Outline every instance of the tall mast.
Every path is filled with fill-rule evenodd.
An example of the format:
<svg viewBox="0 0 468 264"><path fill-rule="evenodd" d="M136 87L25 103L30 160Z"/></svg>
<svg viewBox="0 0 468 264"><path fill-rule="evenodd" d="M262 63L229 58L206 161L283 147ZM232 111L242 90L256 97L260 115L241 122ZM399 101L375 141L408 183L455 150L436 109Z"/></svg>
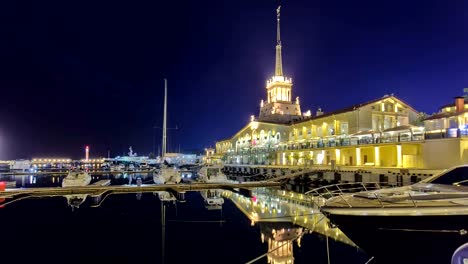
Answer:
<svg viewBox="0 0 468 264"><path fill-rule="evenodd" d="M276 54L275 72L275 76L283 76L282 61L281 51L282 45L281 47L280 30L280 10L281 6L278 6L277 11L276 9L277 15L277 35Z"/></svg>
<svg viewBox="0 0 468 264"><path fill-rule="evenodd" d="M163 127L162 146L162 153L161 155L163 159L166 153L166 131L167 113L167 80L165 77L164 82L164 112L163 123Z"/></svg>

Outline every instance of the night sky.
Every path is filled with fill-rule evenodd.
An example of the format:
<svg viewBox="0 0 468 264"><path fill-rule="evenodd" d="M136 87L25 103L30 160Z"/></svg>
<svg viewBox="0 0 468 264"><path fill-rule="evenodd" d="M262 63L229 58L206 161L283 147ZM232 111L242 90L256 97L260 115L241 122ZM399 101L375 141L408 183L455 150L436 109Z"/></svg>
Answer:
<svg viewBox="0 0 468 264"><path fill-rule="evenodd" d="M163 102L163 78L168 78L168 127L179 127L168 131L168 151L195 151L214 144L216 140L230 137L246 124L252 114L258 115L260 100L266 98L265 81L274 73L276 0L147 1L0 1L0 159L31 158L48 156L78 158L84 156L84 145L91 145L91 156L122 155L131 145L138 154L147 154L160 145ZM439 106L450 102L468 86L468 27L468 2L439 0L411 1L406 0L378 1L320 0L294 1L282 2L282 25L283 63L285 75L293 78L293 97L300 96L303 113L310 108L314 113L318 106L328 112L393 93L416 109L430 114L437 111Z"/></svg>

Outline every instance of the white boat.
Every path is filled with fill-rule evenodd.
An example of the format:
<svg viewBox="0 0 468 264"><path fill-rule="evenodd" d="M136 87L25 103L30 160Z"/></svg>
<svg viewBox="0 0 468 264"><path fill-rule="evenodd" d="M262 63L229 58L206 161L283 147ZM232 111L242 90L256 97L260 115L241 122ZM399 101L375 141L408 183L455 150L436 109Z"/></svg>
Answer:
<svg viewBox="0 0 468 264"><path fill-rule="evenodd" d="M147 162L142 161L142 162L139 163L139 168L142 170L148 170L149 168L149 166Z"/></svg>
<svg viewBox="0 0 468 264"><path fill-rule="evenodd" d="M235 181L229 180L228 181L227 177L222 171L223 166L221 165L206 165L202 167L201 167L198 173L199 179L200 181L208 183L236 183Z"/></svg>
<svg viewBox="0 0 468 264"><path fill-rule="evenodd" d="M415 184L408 186L367 191L347 194L340 189L339 193L326 201L320 210L360 247L372 254L386 257L385 249L392 248L392 252L408 253L407 250L417 251L415 247L422 246L427 253L435 250L442 255L441 249L446 249L452 252L462 244L468 242L468 165L463 165L446 170L439 174Z"/></svg>
<svg viewBox="0 0 468 264"><path fill-rule="evenodd" d="M85 186L90 184L91 180L91 176L86 171L82 171L76 170L78 171L69 171L68 175L63 179L62 183L62 187L70 187Z"/></svg>
<svg viewBox="0 0 468 264"><path fill-rule="evenodd" d="M205 208L209 210L218 210L222 209L222 205L224 204L224 199L221 195L221 191L219 190L203 190L205 191L200 191L201 196L204 198L205 204Z"/></svg>
<svg viewBox="0 0 468 264"><path fill-rule="evenodd" d="M122 163L118 164L112 164L110 167L110 171L115 178L118 179L123 176L123 175L126 170L126 168L124 164Z"/></svg>
<svg viewBox="0 0 468 264"><path fill-rule="evenodd" d="M181 182L181 177L180 172L174 165L173 167L166 165L163 164L159 170L155 173L153 177L153 181L157 184L177 184Z"/></svg>
<svg viewBox="0 0 468 264"><path fill-rule="evenodd" d="M159 170L154 174L153 179L154 183L159 184L173 183L177 184L181 182L181 178L180 173L176 166L169 166L165 160L166 150L166 133L167 127L166 129L167 111L167 81L168 80L164 79L165 83L164 105L163 128L162 147L162 154L161 156L163 161Z"/></svg>

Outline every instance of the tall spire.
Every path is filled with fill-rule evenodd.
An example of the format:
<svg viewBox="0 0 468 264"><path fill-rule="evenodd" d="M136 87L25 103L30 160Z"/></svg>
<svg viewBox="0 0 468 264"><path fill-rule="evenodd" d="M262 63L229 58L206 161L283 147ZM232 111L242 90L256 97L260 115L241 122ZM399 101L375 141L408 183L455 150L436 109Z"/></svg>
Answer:
<svg viewBox="0 0 468 264"><path fill-rule="evenodd" d="M162 151L161 156L163 159L166 153L166 134L167 126L166 128L167 116L167 80L165 77L164 82L164 110L163 123L163 127L162 146Z"/></svg>
<svg viewBox="0 0 468 264"><path fill-rule="evenodd" d="M280 29L280 10L281 6L278 6L277 11L276 9L277 15L277 35L276 54L275 74L275 76L283 76L282 63L281 48Z"/></svg>

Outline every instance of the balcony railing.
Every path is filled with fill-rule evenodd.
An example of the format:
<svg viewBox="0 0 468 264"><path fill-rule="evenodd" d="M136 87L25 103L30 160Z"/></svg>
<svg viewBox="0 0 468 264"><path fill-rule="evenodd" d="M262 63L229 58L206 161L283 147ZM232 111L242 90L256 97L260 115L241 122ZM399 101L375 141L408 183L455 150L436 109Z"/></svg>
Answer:
<svg viewBox="0 0 468 264"><path fill-rule="evenodd" d="M241 150L228 152L226 156L260 155L265 155L259 159L263 161L254 164L264 164L269 159L268 157L272 152L292 150L305 150L322 149L332 147L359 146L366 145L392 143L411 142L415 142L434 139L451 138L461 138L468 137L468 129L449 128L438 131L431 131L421 134L414 134L412 135L406 132L402 132L392 136L375 137L365 136L358 137L356 136L331 138L316 140L311 140L306 142L275 146L259 147L254 146Z"/></svg>

